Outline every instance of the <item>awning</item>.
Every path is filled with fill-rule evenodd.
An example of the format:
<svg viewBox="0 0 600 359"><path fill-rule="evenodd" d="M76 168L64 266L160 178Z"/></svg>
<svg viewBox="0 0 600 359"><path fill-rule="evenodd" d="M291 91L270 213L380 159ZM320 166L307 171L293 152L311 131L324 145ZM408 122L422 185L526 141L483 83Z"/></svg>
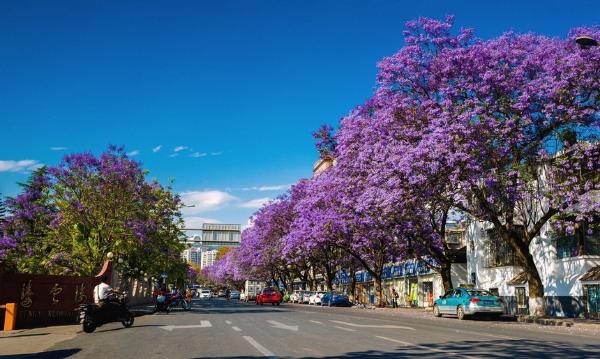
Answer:
<svg viewBox="0 0 600 359"><path fill-rule="evenodd" d="M600 281L600 266L597 266L592 268L578 280L582 281Z"/></svg>
<svg viewBox="0 0 600 359"><path fill-rule="evenodd" d="M525 272L521 272L511 279L507 284L510 285L514 286L517 285L523 285L527 283L527 275Z"/></svg>

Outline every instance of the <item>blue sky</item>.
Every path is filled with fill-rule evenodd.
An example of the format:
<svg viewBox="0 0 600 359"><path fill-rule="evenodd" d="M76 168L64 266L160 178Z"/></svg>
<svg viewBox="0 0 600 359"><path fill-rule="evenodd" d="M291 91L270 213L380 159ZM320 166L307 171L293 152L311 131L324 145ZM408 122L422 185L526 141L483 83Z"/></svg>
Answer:
<svg viewBox="0 0 600 359"><path fill-rule="evenodd" d="M599 24L600 2L594 1L444 1L134 1L43 1L5 0L0 3L0 192L5 195L18 194L17 182L26 180L28 169L37 164L56 165L65 153L87 151L99 153L110 144L123 145L163 184L173 177L175 190L182 192L187 203L197 205L184 211L192 227L206 219L245 224L250 214L268 198L273 198L298 179L309 176L317 156L310 133L323 123L333 124L372 94L378 60L402 47L403 22L422 16L441 18L454 13L457 27L473 27L477 37L490 38L509 30L564 36L570 27Z"/></svg>

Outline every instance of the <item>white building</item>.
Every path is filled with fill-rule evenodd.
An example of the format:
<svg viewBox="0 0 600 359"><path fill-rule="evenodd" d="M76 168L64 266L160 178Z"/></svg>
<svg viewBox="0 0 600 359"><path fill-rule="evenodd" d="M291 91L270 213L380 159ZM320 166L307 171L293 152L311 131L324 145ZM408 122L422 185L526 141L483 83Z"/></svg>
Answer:
<svg viewBox="0 0 600 359"><path fill-rule="evenodd" d="M544 286L544 302L547 315L563 317L598 317L600 310L600 234L597 230L588 235L586 225L579 226L574 235L558 233L547 224L541 231L541 235L533 240L530 246L530 251L533 255ZM497 237L492 225L474 220L469 226L467 232L468 245L467 266L471 282L480 288L488 290L502 297L505 301L509 314L528 314L528 284L511 248Z"/></svg>
<svg viewBox="0 0 600 359"><path fill-rule="evenodd" d="M183 251L181 256L187 263L199 265L201 264L201 257L202 253L201 248L197 247L193 247L186 249Z"/></svg>
<svg viewBox="0 0 600 359"><path fill-rule="evenodd" d="M200 264L201 268L204 268L209 266L213 264L216 260L218 250L214 249L216 250L210 250L202 252L201 258L201 262Z"/></svg>

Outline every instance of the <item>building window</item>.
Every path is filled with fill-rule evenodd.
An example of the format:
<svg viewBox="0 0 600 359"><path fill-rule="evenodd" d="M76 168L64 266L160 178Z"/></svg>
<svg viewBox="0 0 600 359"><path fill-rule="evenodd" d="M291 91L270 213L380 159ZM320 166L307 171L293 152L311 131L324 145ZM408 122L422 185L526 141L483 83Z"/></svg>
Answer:
<svg viewBox="0 0 600 359"><path fill-rule="evenodd" d="M557 257L562 258L576 257L582 255L600 255L600 230L594 229L586 221L575 225L575 233L569 234L565 231L555 232L554 239L555 241Z"/></svg>
<svg viewBox="0 0 600 359"><path fill-rule="evenodd" d="M446 243L451 244L461 244L463 241L463 236L464 232L462 231L449 231L446 236Z"/></svg>
<svg viewBox="0 0 600 359"><path fill-rule="evenodd" d="M485 267L491 268L494 267L506 266L519 265L515 252L510 245L501 238L497 230L495 228L487 231L487 235L488 239L485 243ZM516 230L522 233L524 229L522 226L517 226Z"/></svg>

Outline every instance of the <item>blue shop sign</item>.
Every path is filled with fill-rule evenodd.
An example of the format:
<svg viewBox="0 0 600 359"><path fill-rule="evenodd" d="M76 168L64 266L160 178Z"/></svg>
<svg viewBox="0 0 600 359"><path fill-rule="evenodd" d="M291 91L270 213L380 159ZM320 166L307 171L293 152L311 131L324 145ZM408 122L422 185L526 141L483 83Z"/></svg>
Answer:
<svg viewBox="0 0 600 359"><path fill-rule="evenodd" d="M366 273L365 271L365 279L364 279L366 282L374 280L373 279L372 275L371 273L367 271Z"/></svg>
<svg viewBox="0 0 600 359"><path fill-rule="evenodd" d="M364 279L364 272L360 271L355 274L356 281L358 282L362 282L366 281Z"/></svg>
<svg viewBox="0 0 600 359"><path fill-rule="evenodd" d="M392 278L392 275L393 267L384 267L382 273L382 278L387 279Z"/></svg>

